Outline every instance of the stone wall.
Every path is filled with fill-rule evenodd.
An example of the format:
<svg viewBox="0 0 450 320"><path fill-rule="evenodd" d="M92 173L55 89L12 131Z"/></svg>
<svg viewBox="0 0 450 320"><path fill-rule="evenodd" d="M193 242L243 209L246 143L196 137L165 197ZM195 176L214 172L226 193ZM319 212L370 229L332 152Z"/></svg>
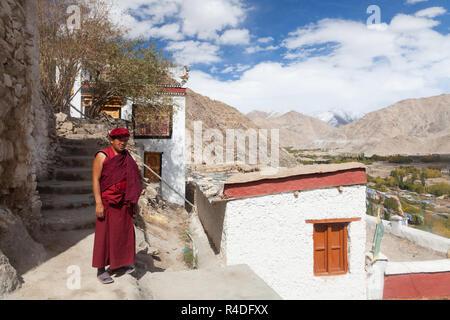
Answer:
<svg viewBox="0 0 450 320"><path fill-rule="evenodd" d="M41 202L36 190L38 179L45 180L54 155L50 146L54 146L55 132L52 128L53 119L49 107L42 105L40 99L39 51L38 47L36 7L36 0L1 0L0 5L0 207L3 211L0 215L0 249L3 253L0 257L4 269L10 270L7 264L11 264L19 273L42 261L45 257L45 250L31 238L37 238L40 227L41 211ZM0 295L16 286L17 281L11 280L11 285L0 289ZM23 255L28 262L24 265L20 259ZM30 257L28 250L35 250ZM14 272L8 272L13 279ZM36 261L30 261L36 256ZM25 248L26 252L20 250Z"/></svg>
<svg viewBox="0 0 450 320"><path fill-rule="evenodd" d="M51 127L51 112L48 107L42 105L40 101L39 70L39 54L36 30L36 1L14 0L0 1L0 133L0 204L10 208L14 213L21 217L29 232L34 233L39 230L40 212L41 203L36 192L37 179L46 179L48 165L54 155L49 148L52 144L52 135L49 131Z"/></svg>

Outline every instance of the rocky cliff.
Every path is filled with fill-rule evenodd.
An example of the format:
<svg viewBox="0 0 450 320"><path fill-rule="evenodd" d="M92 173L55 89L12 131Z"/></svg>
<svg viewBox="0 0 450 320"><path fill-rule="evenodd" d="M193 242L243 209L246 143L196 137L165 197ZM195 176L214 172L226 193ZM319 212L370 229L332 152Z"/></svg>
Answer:
<svg viewBox="0 0 450 320"><path fill-rule="evenodd" d="M36 1L28 0L2 0L0 4L0 193L0 252L0 268L6 272L3 276L11 280L0 285L0 296L18 284L17 278L13 268L20 272L34 264L41 262L45 257L45 250L32 239L39 231L41 215L40 211L41 203L36 192L37 179L45 178L52 163L55 134L52 123L51 110L40 102L39 54L36 30L37 30ZM24 256L26 261L19 261L18 255Z"/></svg>

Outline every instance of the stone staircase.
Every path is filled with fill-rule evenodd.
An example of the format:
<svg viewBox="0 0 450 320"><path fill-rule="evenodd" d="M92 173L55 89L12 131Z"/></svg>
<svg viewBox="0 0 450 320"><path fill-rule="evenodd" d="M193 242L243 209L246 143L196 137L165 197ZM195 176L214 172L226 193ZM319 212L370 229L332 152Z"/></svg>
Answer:
<svg viewBox="0 0 450 320"><path fill-rule="evenodd" d="M96 219L95 216L95 200L92 191L92 164L95 152L106 147L104 139L82 139L85 137L80 135L78 140L74 134L70 139L59 137L60 147L60 166L54 169L54 179L49 181L38 182L38 188L42 202L42 207L41 211L43 216L41 227L43 232L76 230L94 228Z"/></svg>
<svg viewBox="0 0 450 320"><path fill-rule="evenodd" d="M5 299L10 300L87 300L96 299L119 300L156 299L257 299L279 299L279 296L247 267L243 266L215 268L213 263L208 264L201 260L201 266L208 267L204 270L168 272L155 266L153 257L155 253L154 248L150 247L145 235L144 231L136 232L137 251L136 262L137 271L132 275L114 276L115 282L106 286L97 281L96 270L91 266L95 221L95 200L92 193L91 170L95 152L108 147L108 143L97 134L79 133L59 136L59 164L54 169L53 180L38 182L38 188L42 203L41 242L49 253L49 260L22 275L23 286ZM179 234L173 229L158 228L157 223L151 223L152 228L145 231L152 244L165 249L157 260L165 259L169 261L169 256L175 256L174 245L182 245ZM70 276L69 267L78 267L81 279L80 288L74 289L68 287ZM203 250L211 250L210 255L214 255L205 234L200 238L194 234L196 240L205 242L197 246ZM143 246L146 242L148 247Z"/></svg>

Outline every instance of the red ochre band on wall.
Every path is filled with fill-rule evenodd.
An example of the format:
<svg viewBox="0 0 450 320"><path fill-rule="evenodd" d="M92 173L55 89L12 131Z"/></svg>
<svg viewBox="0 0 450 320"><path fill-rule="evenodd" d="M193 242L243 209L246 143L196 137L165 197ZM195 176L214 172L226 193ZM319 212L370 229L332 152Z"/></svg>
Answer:
<svg viewBox="0 0 450 320"><path fill-rule="evenodd" d="M186 93L186 88L177 87L163 86L159 86L159 91L164 94L181 95L185 95Z"/></svg>
<svg viewBox="0 0 450 320"><path fill-rule="evenodd" d="M224 189L224 195L230 198L238 199L255 196L274 194L293 191L299 191L330 187L363 184L367 184L366 172L364 168L356 168L343 171L330 172L326 173L317 173L283 178L267 179L243 183L229 184L225 184Z"/></svg>

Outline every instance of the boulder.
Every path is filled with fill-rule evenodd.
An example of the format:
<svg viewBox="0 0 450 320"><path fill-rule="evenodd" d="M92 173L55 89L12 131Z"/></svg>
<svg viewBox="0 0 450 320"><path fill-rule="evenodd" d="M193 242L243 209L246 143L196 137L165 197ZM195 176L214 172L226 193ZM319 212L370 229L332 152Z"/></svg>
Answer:
<svg viewBox="0 0 450 320"><path fill-rule="evenodd" d="M12 292L20 287L20 281L16 271L11 265L8 258L7 258L0 249L0 299L6 295Z"/></svg>
<svg viewBox="0 0 450 320"><path fill-rule="evenodd" d="M47 254L45 249L42 244L38 243L32 239L20 218L16 216L8 209L0 207L0 249L8 258L10 263L17 271L20 276L27 271L47 260Z"/></svg>
<svg viewBox="0 0 450 320"><path fill-rule="evenodd" d="M56 113L55 115L57 125L58 124L60 124L66 121L68 116L67 114L60 112L61 113Z"/></svg>

